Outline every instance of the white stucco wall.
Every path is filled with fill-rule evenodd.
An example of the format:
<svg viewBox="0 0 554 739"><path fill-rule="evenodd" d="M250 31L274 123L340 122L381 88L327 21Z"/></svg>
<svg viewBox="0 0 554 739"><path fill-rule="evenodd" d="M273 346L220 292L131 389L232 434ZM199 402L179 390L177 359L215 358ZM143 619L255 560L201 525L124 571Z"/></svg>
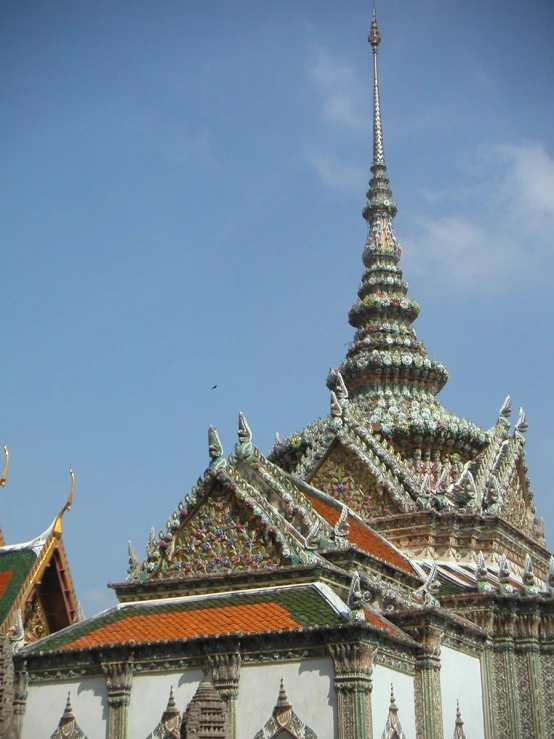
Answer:
<svg viewBox="0 0 554 739"><path fill-rule="evenodd" d="M336 701L333 683L334 671L331 659L311 659L300 662L277 663L268 665L242 665L241 670L237 708L237 739L252 739L270 717L278 697L280 680L284 680L285 689L292 707L300 719L315 731L319 739L333 739L337 736L336 719Z"/></svg>
<svg viewBox="0 0 554 739"><path fill-rule="evenodd" d="M398 708L398 718L407 739L415 739L416 734L415 723L414 688L414 678L403 673L394 671L377 663L374 668L373 673L372 707L373 723L373 734L376 739L380 739L386 724L390 702L391 683L394 690L395 701Z"/></svg>
<svg viewBox="0 0 554 739"><path fill-rule="evenodd" d="M71 692L71 702L76 720L88 739L107 739L108 712L106 682L104 678L86 678L79 681L69 681L50 683L30 684L28 691L27 704L23 724L22 739L34 739L50 736L56 728L65 708L68 692Z"/></svg>
<svg viewBox="0 0 554 739"><path fill-rule="evenodd" d="M484 726L482 692L481 668L479 659L454 649L442 646L441 651L441 682L444 731L446 737L452 736L455 724L456 706L456 700L459 700L461 714L464 722L464 731L467 737L474 739L484 739Z"/></svg>
<svg viewBox="0 0 554 739"><path fill-rule="evenodd" d="M132 684L129 712L129 737L138 739L142 739L150 734L161 718L162 714L166 707L171 687L172 686L177 707L183 714L204 675L200 669L192 669L184 671L146 674L135 673Z"/></svg>

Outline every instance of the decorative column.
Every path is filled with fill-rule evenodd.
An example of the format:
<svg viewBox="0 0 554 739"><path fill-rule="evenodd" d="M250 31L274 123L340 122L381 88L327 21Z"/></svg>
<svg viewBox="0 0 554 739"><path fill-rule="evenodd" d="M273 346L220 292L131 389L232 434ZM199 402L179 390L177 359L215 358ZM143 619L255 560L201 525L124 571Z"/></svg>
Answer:
<svg viewBox="0 0 554 739"><path fill-rule="evenodd" d="M212 672L213 682L215 687L226 704L231 732L231 739L236 739L236 702L238 697L240 673L241 659L240 653L237 652L229 654L218 654L210 657L209 662Z"/></svg>
<svg viewBox="0 0 554 739"><path fill-rule="evenodd" d="M443 739L444 734L443 727L441 684L440 680L441 658L441 643L443 631L433 626L425 625L417 630L417 637L421 645L415 660L415 698L416 730L417 736L423 739Z"/></svg>
<svg viewBox="0 0 554 739"><path fill-rule="evenodd" d="M481 660L481 674L483 695L482 695L485 735L485 739L497 739L497 724L496 717L498 714L497 699L495 687L494 670L494 660L495 658L492 639L487 638L485 642L485 646ZM491 627L489 633L493 632Z"/></svg>
<svg viewBox="0 0 554 739"><path fill-rule="evenodd" d="M507 610L498 612L495 619L494 650L494 683L497 712L496 719L497 723L496 732L498 737L518 737L522 736L520 729L520 719L518 707L518 698L517 679L515 665L515 646L514 642L517 617L515 612Z"/></svg>
<svg viewBox="0 0 554 739"><path fill-rule="evenodd" d="M14 696L13 706L14 712L14 724L17 736L21 737L22 733L24 713L25 714L29 680L28 673L26 669L26 663L24 663L22 668L15 671Z"/></svg>
<svg viewBox="0 0 554 739"><path fill-rule="evenodd" d="M539 641L539 633L541 622L541 616L537 611L519 614L518 625L518 636L516 640L516 672L518 684L518 696L519 700L521 728L524 735L539 737L548 736L546 717L545 697L543 693L542 676Z"/></svg>
<svg viewBox="0 0 554 739"><path fill-rule="evenodd" d="M131 660L124 662L103 663L102 668L106 676L109 711L108 739L127 739L128 733L128 713L130 700L133 671L133 664Z"/></svg>
<svg viewBox="0 0 554 739"><path fill-rule="evenodd" d="M335 675L334 684L337 696L337 703L338 739L372 739L373 733L371 701L373 662L373 658L377 649L371 645L364 642L354 642L330 645L329 649L334 662Z"/></svg>
<svg viewBox="0 0 554 739"><path fill-rule="evenodd" d="M545 704L550 706L554 704L554 614L542 612L542 621L540 655L542 683L543 687ZM546 714L546 729L545 736L554 736L554 711L550 710Z"/></svg>

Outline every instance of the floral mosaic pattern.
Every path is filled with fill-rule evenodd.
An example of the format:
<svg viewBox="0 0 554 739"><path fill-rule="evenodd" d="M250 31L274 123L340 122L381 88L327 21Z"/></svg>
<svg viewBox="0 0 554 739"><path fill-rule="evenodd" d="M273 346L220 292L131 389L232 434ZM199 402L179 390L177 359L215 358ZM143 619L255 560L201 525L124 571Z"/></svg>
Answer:
<svg viewBox="0 0 554 739"><path fill-rule="evenodd" d="M264 536L263 528L249 509L247 501L244 507L240 506L232 494L228 493L220 497L209 496L185 524L182 529L175 534L171 556L157 572L157 577L188 577L278 567L282 562L282 558L276 546ZM267 531L271 538L271 527Z"/></svg>
<svg viewBox="0 0 554 739"><path fill-rule="evenodd" d="M335 446L328 457L323 463L312 479L311 484L349 506L349 508L365 520L381 516L399 512L398 507L391 501L389 497L380 493L375 479L364 464L341 446Z"/></svg>
<svg viewBox="0 0 554 739"><path fill-rule="evenodd" d="M531 534L531 529L528 516L528 509L518 472L515 469L507 489L501 516L523 533Z"/></svg>

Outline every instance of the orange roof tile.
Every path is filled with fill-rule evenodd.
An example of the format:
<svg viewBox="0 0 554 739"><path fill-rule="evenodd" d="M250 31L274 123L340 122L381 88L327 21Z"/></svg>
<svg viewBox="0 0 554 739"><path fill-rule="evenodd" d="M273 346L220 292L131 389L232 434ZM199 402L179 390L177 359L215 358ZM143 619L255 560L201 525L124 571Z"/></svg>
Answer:
<svg viewBox="0 0 554 739"><path fill-rule="evenodd" d="M66 644L63 649L85 648L107 644L127 642L133 640L138 643L167 640L175 640L223 633L227 634L236 632L251 633L273 630L298 628L303 626L292 618L286 609L274 602L256 604L227 606L187 611L164 612L130 616L113 623L107 624L88 634Z"/></svg>
<svg viewBox="0 0 554 739"><path fill-rule="evenodd" d="M412 575L417 574L416 570L411 565L407 559L403 557L401 553L377 534L368 526L349 514L348 521L350 528L348 538L350 542L356 545L362 550ZM341 510L325 502L318 497L307 494L306 495L313 507L330 525L335 526L340 516Z"/></svg>

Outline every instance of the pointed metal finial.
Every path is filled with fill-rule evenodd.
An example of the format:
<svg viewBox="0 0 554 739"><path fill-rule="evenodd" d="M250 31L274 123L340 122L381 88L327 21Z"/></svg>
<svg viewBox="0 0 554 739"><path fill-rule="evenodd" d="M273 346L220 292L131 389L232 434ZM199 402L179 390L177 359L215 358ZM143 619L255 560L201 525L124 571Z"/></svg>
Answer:
<svg viewBox="0 0 554 739"><path fill-rule="evenodd" d="M368 36L368 41L376 53L376 51L378 46L381 41L381 36L378 28L376 16L376 11L373 7L372 18L372 22L370 32Z"/></svg>
<svg viewBox="0 0 554 739"><path fill-rule="evenodd" d="M9 452L8 448L5 444L3 448L5 456L5 463L1 478L0 479L0 486L4 486L6 482L8 473L9 463Z"/></svg>
<svg viewBox="0 0 554 739"><path fill-rule="evenodd" d="M378 29L375 10L373 10L372 24L368 39L373 51L374 73L374 89L373 122L373 166L378 165L385 166L380 104L377 58L377 50L381 40L381 36Z"/></svg>

